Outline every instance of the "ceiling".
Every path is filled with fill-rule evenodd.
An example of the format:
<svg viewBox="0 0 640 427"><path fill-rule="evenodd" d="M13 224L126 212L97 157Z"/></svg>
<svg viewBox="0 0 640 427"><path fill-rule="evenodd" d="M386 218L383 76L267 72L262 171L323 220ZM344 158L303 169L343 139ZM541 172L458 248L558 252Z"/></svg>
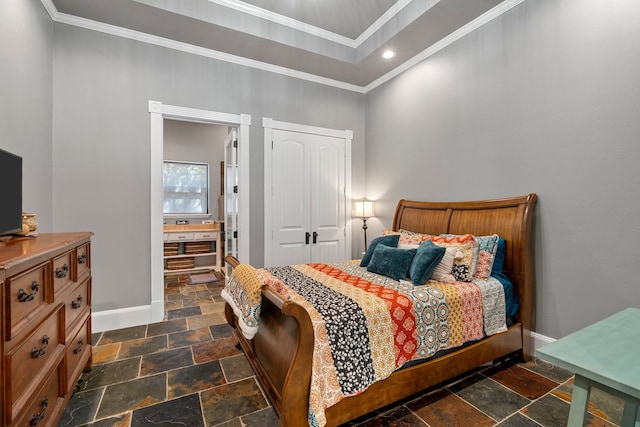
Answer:
<svg viewBox="0 0 640 427"><path fill-rule="evenodd" d="M41 0L54 20L188 51L229 61L355 90L365 91L422 56L434 52L524 0L213 0ZM396 52L392 59L383 59L381 55L387 48Z"/></svg>

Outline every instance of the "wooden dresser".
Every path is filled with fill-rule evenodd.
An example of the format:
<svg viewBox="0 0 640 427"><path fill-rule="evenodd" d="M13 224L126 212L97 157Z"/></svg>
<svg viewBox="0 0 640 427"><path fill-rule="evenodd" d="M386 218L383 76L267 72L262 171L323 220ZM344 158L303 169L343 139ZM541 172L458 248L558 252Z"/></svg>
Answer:
<svg viewBox="0 0 640 427"><path fill-rule="evenodd" d="M91 367L91 273L90 232L40 234L35 237L19 237L0 243L0 323L2 334L0 342L0 402L0 418L2 426L55 426L59 419L73 391L80 374Z"/></svg>

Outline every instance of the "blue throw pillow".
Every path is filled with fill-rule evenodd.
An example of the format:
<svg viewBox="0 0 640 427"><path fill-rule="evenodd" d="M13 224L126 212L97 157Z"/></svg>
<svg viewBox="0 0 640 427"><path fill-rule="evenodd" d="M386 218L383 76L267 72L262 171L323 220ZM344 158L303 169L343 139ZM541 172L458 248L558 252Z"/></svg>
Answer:
<svg viewBox="0 0 640 427"><path fill-rule="evenodd" d="M413 284L418 286L424 284L429 278L444 256L446 248L435 245L432 241L427 240L418 247L409 269L409 276Z"/></svg>
<svg viewBox="0 0 640 427"><path fill-rule="evenodd" d="M387 246L383 244L378 244L374 250L370 261L367 267L368 271L384 275L395 280L403 279L407 277L409 268L418 249L400 249Z"/></svg>
<svg viewBox="0 0 640 427"><path fill-rule="evenodd" d="M503 272L497 272L492 274L492 277L496 278L503 286L505 298L506 312L507 317L515 317L518 315L519 305L519 299L516 288Z"/></svg>
<svg viewBox="0 0 640 427"><path fill-rule="evenodd" d="M495 255L494 263L492 267L491 275L494 275L494 273L500 273L504 269L504 265L506 252L506 241L502 237L498 239L497 251Z"/></svg>
<svg viewBox="0 0 640 427"><path fill-rule="evenodd" d="M367 267L373 255L374 250L378 244L383 244L387 246L396 248L401 234L390 235L380 236L372 240L368 249L362 259L360 265L362 267Z"/></svg>

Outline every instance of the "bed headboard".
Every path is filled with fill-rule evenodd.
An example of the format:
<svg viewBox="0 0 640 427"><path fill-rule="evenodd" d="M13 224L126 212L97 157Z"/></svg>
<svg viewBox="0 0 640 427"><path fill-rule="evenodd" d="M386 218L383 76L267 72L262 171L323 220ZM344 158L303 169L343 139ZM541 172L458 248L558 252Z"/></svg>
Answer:
<svg viewBox="0 0 640 427"><path fill-rule="evenodd" d="M399 200L393 222L393 230L402 229L421 233L438 235L443 233L485 235L497 234L506 240L505 272L517 288L520 301L519 319L527 332L533 330L535 319L535 297L534 229L534 212L537 196L533 193L525 196L493 200L458 202L427 202Z"/></svg>

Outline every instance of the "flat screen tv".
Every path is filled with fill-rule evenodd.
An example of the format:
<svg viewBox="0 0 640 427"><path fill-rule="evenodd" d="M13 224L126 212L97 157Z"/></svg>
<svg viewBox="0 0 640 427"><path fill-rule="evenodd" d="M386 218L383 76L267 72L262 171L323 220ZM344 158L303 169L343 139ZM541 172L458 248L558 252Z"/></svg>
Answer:
<svg viewBox="0 0 640 427"><path fill-rule="evenodd" d="M16 155L0 149L0 236L8 235L22 230L22 158Z"/></svg>

